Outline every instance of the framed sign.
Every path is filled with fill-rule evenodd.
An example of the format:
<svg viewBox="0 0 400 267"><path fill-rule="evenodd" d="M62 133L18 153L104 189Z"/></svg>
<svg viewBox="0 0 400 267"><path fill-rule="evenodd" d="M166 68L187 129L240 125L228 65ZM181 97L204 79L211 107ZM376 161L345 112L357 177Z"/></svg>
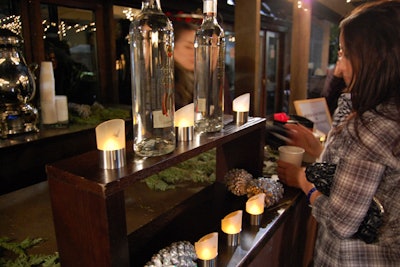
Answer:
<svg viewBox="0 0 400 267"><path fill-rule="evenodd" d="M302 116L314 122L314 127L318 130L326 134L330 131L332 122L331 116L326 102L326 100L323 96L322 98L315 98L311 99L299 100L294 101L294 104L297 115Z"/></svg>

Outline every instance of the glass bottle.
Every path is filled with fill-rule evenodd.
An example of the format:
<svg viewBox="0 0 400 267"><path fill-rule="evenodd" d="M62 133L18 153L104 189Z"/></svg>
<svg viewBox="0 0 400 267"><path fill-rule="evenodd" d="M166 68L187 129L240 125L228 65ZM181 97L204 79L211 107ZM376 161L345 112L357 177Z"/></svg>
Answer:
<svg viewBox="0 0 400 267"><path fill-rule="evenodd" d="M203 21L196 33L194 45L195 49L194 99L195 111L195 130L199 132L219 132L223 127L224 88L225 70L225 38L224 31L218 23L216 18L217 12L217 0L203 0Z"/></svg>
<svg viewBox="0 0 400 267"><path fill-rule="evenodd" d="M140 12L131 24L130 29L130 44L132 71L132 105L134 129L134 150L137 155L147 157L163 155L172 152L175 148L176 143L173 123L174 119L174 73L173 68L174 64L173 57L174 36L172 23L162 11L159 0L143 0Z"/></svg>

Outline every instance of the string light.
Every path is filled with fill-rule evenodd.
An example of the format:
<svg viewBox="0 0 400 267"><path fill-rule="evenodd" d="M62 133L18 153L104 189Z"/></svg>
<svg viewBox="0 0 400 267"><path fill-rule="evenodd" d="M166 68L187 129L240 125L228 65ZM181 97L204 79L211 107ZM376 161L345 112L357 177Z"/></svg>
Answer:
<svg viewBox="0 0 400 267"><path fill-rule="evenodd" d="M91 32L95 32L96 30L96 26L95 22L91 22L88 24L81 24L77 23L73 25L69 25L64 21L60 21L58 28L57 34L62 38L65 38L71 31L74 33L78 33L87 31ZM46 39L46 34L52 26L53 27L57 27L57 23L53 22L49 23L47 20L43 20L42 22L44 34L43 39Z"/></svg>
<svg viewBox="0 0 400 267"><path fill-rule="evenodd" d="M131 8L127 8L129 9L124 9L123 12L128 20L132 21L134 17L136 12Z"/></svg>
<svg viewBox="0 0 400 267"><path fill-rule="evenodd" d="M298 0L297 3L298 10L299 9L304 9L302 10L307 11L309 10L308 8L310 5L311 0Z"/></svg>
<svg viewBox="0 0 400 267"><path fill-rule="evenodd" d="M14 15L10 15L12 16L3 17L5 18L0 19L0 28L3 29L7 29L18 35L21 35L22 31L22 24L20 20L20 16Z"/></svg>
<svg viewBox="0 0 400 267"><path fill-rule="evenodd" d="M297 6L299 9L302 8L303 4L304 3L300 0L298 1L297 2Z"/></svg>

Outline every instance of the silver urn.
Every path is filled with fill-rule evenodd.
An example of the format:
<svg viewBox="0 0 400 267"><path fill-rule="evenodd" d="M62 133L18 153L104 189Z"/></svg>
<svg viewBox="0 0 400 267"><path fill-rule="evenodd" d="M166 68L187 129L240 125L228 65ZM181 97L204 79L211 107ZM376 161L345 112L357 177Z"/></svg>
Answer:
<svg viewBox="0 0 400 267"><path fill-rule="evenodd" d="M31 102L35 96L36 88L35 79L31 70L27 65L20 49L23 40L9 30L1 29L0 32L0 112L1 116L0 133L2 138L6 138L11 135L29 132L34 132L38 131L37 125L38 119L38 112Z"/></svg>

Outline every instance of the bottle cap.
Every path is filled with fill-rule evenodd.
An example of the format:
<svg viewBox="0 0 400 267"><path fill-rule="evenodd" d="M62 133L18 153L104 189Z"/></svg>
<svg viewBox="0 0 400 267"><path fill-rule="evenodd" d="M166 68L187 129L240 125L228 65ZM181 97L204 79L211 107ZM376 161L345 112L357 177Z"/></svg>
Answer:
<svg viewBox="0 0 400 267"><path fill-rule="evenodd" d="M217 11L217 1L215 0L204 0L203 3L203 13L216 13Z"/></svg>

